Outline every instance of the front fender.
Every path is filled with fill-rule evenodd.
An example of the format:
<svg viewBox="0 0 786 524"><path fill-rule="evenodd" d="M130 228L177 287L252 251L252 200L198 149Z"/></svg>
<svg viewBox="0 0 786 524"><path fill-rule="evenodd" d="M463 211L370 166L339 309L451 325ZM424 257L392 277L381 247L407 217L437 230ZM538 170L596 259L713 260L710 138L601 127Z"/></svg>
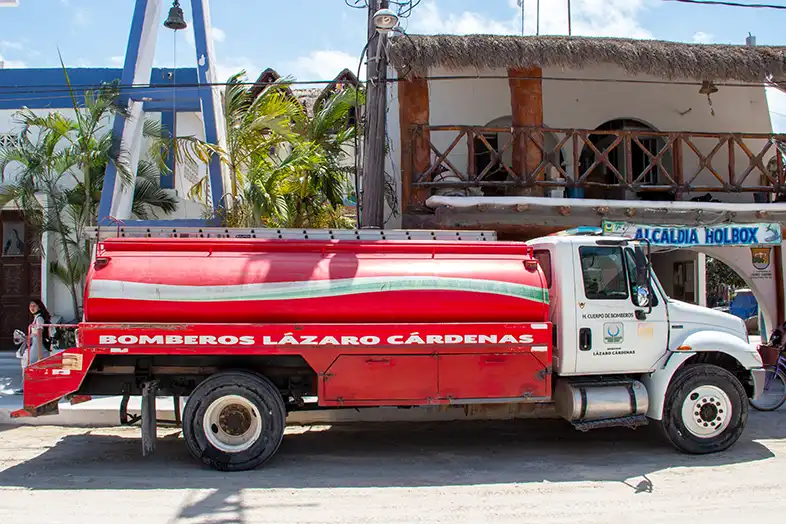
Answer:
<svg viewBox="0 0 786 524"><path fill-rule="evenodd" d="M703 352L714 352L723 353L733 358L743 367L749 370L762 367L762 362L759 353L748 344L728 333L703 331L691 334L681 342L679 351L669 351L657 362L655 371L641 378L641 382L646 386L649 396L649 407L647 413L648 417L655 420L661 420L667 390L673 376L691 357Z"/></svg>
<svg viewBox="0 0 786 524"><path fill-rule="evenodd" d="M683 352L667 352L656 365L656 369L648 375L642 376L641 381L647 389L649 400L649 406L646 415L650 418L656 420L661 420L665 401L665 396L667 389L672 377L683 364L697 353L692 351L685 351Z"/></svg>
<svg viewBox="0 0 786 524"><path fill-rule="evenodd" d="M757 350L748 343L735 336L725 332L715 331L699 331L690 334L676 346L682 348L679 352L685 351L704 352L710 351L726 353L734 358L746 369L758 368L762 366L762 361L760 355Z"/></svg>

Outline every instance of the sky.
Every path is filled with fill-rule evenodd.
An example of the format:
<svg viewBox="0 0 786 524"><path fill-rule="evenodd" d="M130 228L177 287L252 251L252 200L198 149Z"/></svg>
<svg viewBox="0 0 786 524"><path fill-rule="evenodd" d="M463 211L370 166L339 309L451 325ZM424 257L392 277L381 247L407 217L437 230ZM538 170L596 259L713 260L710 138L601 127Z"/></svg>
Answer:
<svg viewBox="0 0 786 524"><path fill-rule="evenodd" d="M214 35L218 78L223 79L243 69L252 80L268 67L299 80L330 80L346 67L357 71L360 54L366 41L366 12L346 6L345 0L213 0L209 2ZM134 0L19 0L19 7L0 7L0 58L7 67L59 67L58 48L69 67L122 67L134 5ZM690 42L744 44L749 33L755 35L758 45L786 45L786 11L683 4L665 0L572 0L572 33L577 35L633 37ZM422 0L409 18L401 22L407 33L478 33L521 34L521 12L516 0ZM162 67L188 67L195 63L192 24L187 30L174 33L162 27L159 33L155 65ZM540 0L540 34L568 34L567 0ZM786 132L786 95L768 93L775 129ZM536 0L524 0L525 34L534 34L536 30ZM180 1L190 23L190 0ZM767 3L786 5L786 0L767 0ZM746 3L759 3L764 0L737 0Z"/></svg>

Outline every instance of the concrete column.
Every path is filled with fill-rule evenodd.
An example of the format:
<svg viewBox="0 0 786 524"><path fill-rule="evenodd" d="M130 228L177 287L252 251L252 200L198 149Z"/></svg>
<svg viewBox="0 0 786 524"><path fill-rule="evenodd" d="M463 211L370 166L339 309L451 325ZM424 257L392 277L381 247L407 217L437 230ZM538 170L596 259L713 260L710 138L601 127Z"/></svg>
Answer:
<svg viewBox="0 0 786 524"><path fill-rule="evenodd" d="M53 307L53 297L50 296L50 282L48 269L51 260L50 256L53 249L51 233L46 231L42 234L41 245L41 300L51 312ZM48 205L48 196L44 193L37 193L36 198L42 207L46 209Z"/></svg>
<svg viewBox="0 0 786 524"><path fill-rule="evenodd" d="M695 292L698 305L705 307L707 306L706 277L706 255L703 253L698 253L695 271L695 283L696 287Z"/></svg>

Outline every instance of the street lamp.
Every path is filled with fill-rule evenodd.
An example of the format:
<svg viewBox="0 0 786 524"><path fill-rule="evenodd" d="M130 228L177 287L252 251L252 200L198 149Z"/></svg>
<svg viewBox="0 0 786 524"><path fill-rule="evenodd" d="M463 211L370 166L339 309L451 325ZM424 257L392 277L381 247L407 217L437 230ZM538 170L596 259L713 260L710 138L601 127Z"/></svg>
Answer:
<svg viewBox="0 0 786 524"><path fill-rule="evenodd" d="M383 35L390 33L398 24L399 18L395 12L389 9L385 8L383 9L377 10L373 16L373 21L377 32Z"/></svg>

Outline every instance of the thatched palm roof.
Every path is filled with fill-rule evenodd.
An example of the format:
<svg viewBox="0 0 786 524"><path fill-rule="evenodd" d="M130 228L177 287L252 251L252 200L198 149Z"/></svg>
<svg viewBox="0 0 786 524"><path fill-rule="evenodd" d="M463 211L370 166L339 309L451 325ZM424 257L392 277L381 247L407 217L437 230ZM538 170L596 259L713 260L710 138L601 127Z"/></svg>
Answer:
<svg viewBox="0 0 786 524"><path fill-rule="evenodd" d="M786 78L786 47L706 44L694 44L649 40L639 40L615 38L549 36L443 35L413 35L409 37L398 37L393 40L390 51L391 63L400 73L426 76L431 68L442 67L454 70L541 67L555 67L567 69L579 69L597 64L611 64L619 66L631 74L647 74L663 78L724 81L763 82L771 75L777 78Z"/></svg>
<svg viewBox="0 0 786 524"><path fill-rule="evenodd" d="M341 85L350 85L356 88L360 88L360 82L355 73L346 68L336 76L334 80L325 87L313 106L316 108L322 105L326 99L338 89Z"/></svg>
<svg viewBox="0 0 786 524"><path fill-rule="evenodd" d="M265 88L269 85L278 81L282 78L279 73L272 68L268 68L261 73L250 90L251 93L254 98L258 97Z"/></svg>

